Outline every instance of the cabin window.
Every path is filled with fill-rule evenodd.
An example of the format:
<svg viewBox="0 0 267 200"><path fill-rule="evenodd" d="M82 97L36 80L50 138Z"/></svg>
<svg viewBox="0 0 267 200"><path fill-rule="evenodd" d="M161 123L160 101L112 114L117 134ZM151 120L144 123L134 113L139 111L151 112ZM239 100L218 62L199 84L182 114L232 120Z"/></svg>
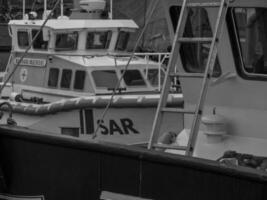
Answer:
<svg viewBox="0 0 267 200"><path fill-rule="evenodd" d="M59 69L55 68L50 68L48 82L48 86L51 87L57 87L58 83L59 71Z"/></svg>
<svg viewBox="0 0 267 200"><path fill-rule="evenodd" d="M116 88L116 87L118 83L118 78L116 73L115 70L99 70L97 71L93 71L92 74L95 84L97 88L104 88L111 89Z"/></svg>
<svg viewBox="0 0 267 200"><path fill-rule="evenodd" d="M146 86L146 84L139 70L127 70L125 73L124 72L122 69L121 73L122 73L124 73L124 76L123 77L124 81L127 86Z"/></svg>
<svg viewBox="0 0 267 200"><path fill-rule="evenodd" d="M122 51L126 50L128 43L128 39L129 41L130 34L129 32L121 31L119 33L118 39L116 45L116 50Z"/></svg>
<svg viewBox="0 0 267 200"><path fill-rule="evenodd" d="M180 50L181 60L185 71L193 73L203 73L205 70L209 52L210 47L210 43L200 42L198 43L182 43ZM186 22L185 29L183 36L186 37L212 37L213 35L207 12L204 8L190 8L188 11L188 17ZM176 30L178 20L180 12L180 7L174 6L170 8L170 13L173 24L174 30ZM221 75L221 68L219 64L218 58L216 58L213 74L214 77L217 77Z"/></svg>
<svg viewBox="0 0 267 200"><path fill-rule="evenodd" d="M61 85L60 83L61 88L69 89L71 84L72 74L72 70L67 69L63 69L62 74L61 81Z"/></svg>
<svg viewBox="0 0 267 200"><path fill-rule="evenodd" d="M35 41L34 43L33 41L33 48L39 50L47 50L48 46L48 41L44 41L43 36L43 32L41 31L38 35ZM32 30L32 39L34 39L34 38L39 31L40 30Z"/></svg>
<svg viewBox="0 0 267 200"><path fill-rule="evenodd" d="M247 78L251 78L264 75L266 78L267 70L267 8L236 8L232 10L232 13L235 24L239 45L239 51L241 58L241 63L240 70L243 76Z"/></svg>
<svg viewBox="0 0 267 200"><path fill-rule="evenodd" d="M109 46L111 38L112 33L111 31L107 31L105 32L89 32L87 36L86 49L107 49Z"/></svg>
<svg viewBox="0 0 267 200"><path fill-rule="evenodd" d="M79 90L83 90L84 88L85 76L86 78L86 73L85 71L77 70L75 73L74 88L75 89Z"/></svg>
<svg viewBox="0 0 267 200"><path fill-rule="evenodd" d="M25 48L29 47L29 35L27 31L18 31L17 34L18 44L20 48Z"/></svg>
<svg viewBox="0 0 267 200"><path fill-rule="evenodd" d="M77 49L78 39L78 32L73 32L71 33L60 33L56 34L56 41L55 50L58 51L66 51L75 50Z"/></svg>

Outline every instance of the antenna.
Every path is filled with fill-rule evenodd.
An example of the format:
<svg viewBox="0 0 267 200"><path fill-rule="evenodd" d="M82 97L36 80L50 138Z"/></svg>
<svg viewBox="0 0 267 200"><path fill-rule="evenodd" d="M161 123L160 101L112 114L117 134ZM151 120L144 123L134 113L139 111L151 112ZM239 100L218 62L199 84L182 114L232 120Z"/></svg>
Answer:
<svg viewBox="0 0 267 200"><path fill-rule="evenodd" d="M113 0L110 0L110 19L113 19Z"/></svg>
<svg viewBox="0 0 267 200"><path fill-rule="evenodd" d="M61 11L61 17L63 17L64 12L63 14L64 7L63 0L61 0L61 5L60 3Z"/></svg>
<svg viewBox="0 0 267 200"><path fill-rule="evenodd" d="M44 0L44 12L46 16L47 13L47 0Z"/></svg>
<svg viewBox="0 0 267 200"><path fill-rule="evenodd" d="M23 0L23 15L22 19L25 19L25 0Z"/></svg>

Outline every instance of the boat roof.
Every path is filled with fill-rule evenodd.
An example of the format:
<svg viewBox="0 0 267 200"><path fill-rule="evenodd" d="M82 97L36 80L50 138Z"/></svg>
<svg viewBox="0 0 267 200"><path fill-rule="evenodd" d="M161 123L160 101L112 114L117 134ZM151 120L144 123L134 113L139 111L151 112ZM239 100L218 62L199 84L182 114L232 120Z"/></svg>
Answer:
<svg viewBox="0 0 267 200"><path fill-rule="evenodd" d="M78 56L56 56L58 57L64 60L65 60L84 66L89 68L92 67L109 66L113 65L120 66L126 66L130 58L128 55L128 57L124 57L104 56L82 56L84 57ZM131 62L131 66L136 65L140 65L147 66L145 65L149 62L141 58L136 57L134 58L133 58ZM149 63L151 66L151 68L153 64L158 67L158 63L155 62L150 60Z"/></svg>
<svg viewBox="0 0 267 200"><path fill-rule="evenodd" d="M107 20L95 19L91 20L69 19L50 19L52 20L48 20L45 26L46 27L56 30L77 29L85 29L83 28L89 29L93 29L97 28L99 29L104 28L102 29L108 28L106 29L113 28L124 28L137 29L138 25L132 20ZM11 20L8 25L25 26L42 26L45 20Z"/></svg>

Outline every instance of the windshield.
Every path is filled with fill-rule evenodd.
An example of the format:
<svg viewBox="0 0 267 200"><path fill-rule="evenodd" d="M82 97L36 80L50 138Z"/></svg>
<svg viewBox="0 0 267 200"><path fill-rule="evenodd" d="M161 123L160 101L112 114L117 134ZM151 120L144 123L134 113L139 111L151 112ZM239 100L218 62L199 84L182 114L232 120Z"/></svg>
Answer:
<svg viewBox="0 0 267 200"><path fill-rule="evenodd" d="M87 36L86 50L87 49L107 49L109 46L111 38L112 32L110 31L107 31L103 32L89 32Z"/></svg>
<svg viewBox="0 0 267 200"><path fill-rule="evenodd" d="M58 51L77 50L78 36L78 32L72 32L70 33L60 33L56 34L56 39L55 50Z"/></svg>
<svg viewBox="0 0 267 200"><path fill-rule="evenodd" d="M117 42L116 46L116 50L123 51L125 51L127 47L130 35L130 33L129 32L121 31L120 31Z"/></svg>
<svg viewBox="0 0 267 200"><path fill-rule="evenodd" d="M116 88L117 85L119 80L118 78L115 70L96 70L98 71L93 71L92 74L96 87L96 88L101 89L101 88L103 89Z"/></svg>

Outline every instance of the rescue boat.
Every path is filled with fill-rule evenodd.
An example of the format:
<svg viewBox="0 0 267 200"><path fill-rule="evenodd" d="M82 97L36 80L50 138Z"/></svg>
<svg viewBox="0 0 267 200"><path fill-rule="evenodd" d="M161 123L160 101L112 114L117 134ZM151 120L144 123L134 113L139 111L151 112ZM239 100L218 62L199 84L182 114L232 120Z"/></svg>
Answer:
<svg viewBox="0 0 267 200"><path fill-rule="evenodd" d="M19 126L37 130L87 139L97 139L126 144L144 143L148 141L150 131L160 92L169 53L132 53L126 50L133 33L139 28L133 20L123 20L113 19L111 15L107 15L106 0L82 0L79 8L73 9L70 17L63 15L63 2L61 2L61 15L54 19L48 18L54 13L46 9L46 0L44 7L43 19L37 19L38 14L31 12L27 13L23 11L23 20L11 20L8 25L10 35L12 39L12 50L1 87L1 98L0 103L8 101L13 108L13 118ZM182 106L182 95L172 86L173 93L169 99L169 106ZM166 128L180 119L170 115L173 120L167 120Z"/></svg>
<svg viewBox="0 0 267 200"><path fill-rule="evenodd" d="M133 199L137 200L158 199L185 199L189 200L204 199L226 199L231 200L242 199L265 200L267 195L266 191L267 181L266 170L267 162L266 133L266 101L267 97L265 92L267 76L266 31L267 2L263 0L237 0L233 1L223 0L218 1L204 0L185 1L164 0L152 2L159 5L166 13L166 24L169 28L173 42L172 50L166 70L156 113L151 127L148 149L96 140L86 140L43 132L15 125L11 102L5 102L9 109L8 124L0 126L0 157L2 173L0 181L3 193L0 197L6 199L100 199L104 200ZM179 76L183 94L183 107L169 106L169 102L171 78ZM160 129L171 119L166 112L182 118L173 125L168 125L164 131ZM46 115L49 110L38 111Z"/></svg>

